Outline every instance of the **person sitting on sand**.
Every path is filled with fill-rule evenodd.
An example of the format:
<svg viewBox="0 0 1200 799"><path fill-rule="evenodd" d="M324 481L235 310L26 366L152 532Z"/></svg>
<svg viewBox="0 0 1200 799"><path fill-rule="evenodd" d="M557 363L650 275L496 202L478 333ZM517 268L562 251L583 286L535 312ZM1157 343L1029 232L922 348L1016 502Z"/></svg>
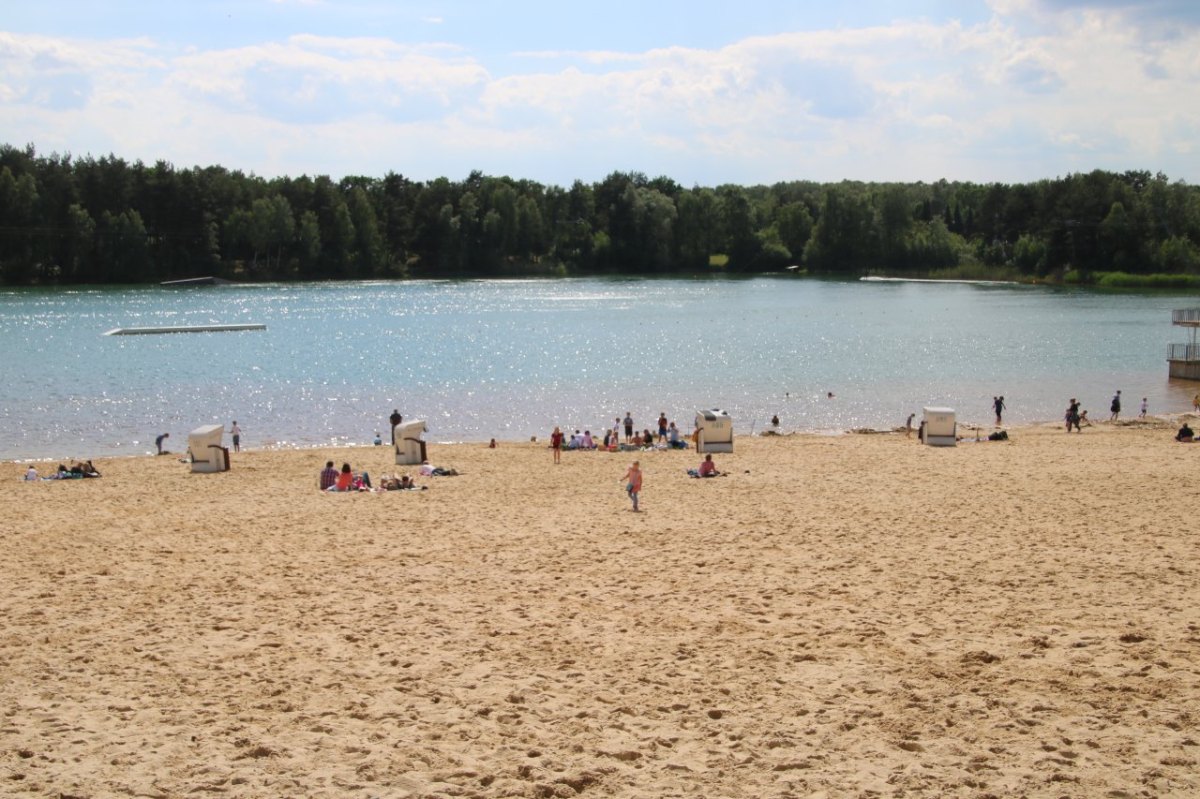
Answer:
<svg viewBox="0 0 1200 799"><path fill-rule="evenodd" d="M331 490L339 492L345 492L351 490L353 482L353 473L349 463L344 463L337 477L334 485Z"/></svg>
<svg viewBox="0 0 1200 799"><path fill-rule="evenodd" d="M373 489L369 475L366 471L354 473L348 463L344 463L341 470L338 474L334 485L328 490L340 492L351 491L369 491Z"/></svg>
<svg viewBox="0 0 1200 799"><path fill-rule="evenodd" d="M32 465L30 465L27 470L24 477L24 481L37 481L40 479L38 475L37 469Z"/></svg>
<svg viewBox="0 0 1200 799"><path fill-rule="evenodd" d="M706 454L705 459L700 465L698 469L688 470L689 475L701 478L715 477L721 474L716 467L711 454Z"/></svg>
<svg viewBox="0 0 1200 799"><path fill-rule="evenodd" d="M1191 443L1194 439L1194 433L1185 420L1177 433L1175 440L1184 443Z"/></svg>
<svg viewBox="0 0 1200 799"><path fill-rule="evenodd" d="M330 460L326 462L325 468L321 472L319 476L319 489L324 492L334 486L338 479L338 473L334 466L334 462Z"/></svg>
<svg viewBox="0 0 1200 799"><path fill-rule="evenodd" d="M686 444L683 440L679 430L675 422L671 422L668 431L668 446L672 448L681 449L686 448Z"/></svg>

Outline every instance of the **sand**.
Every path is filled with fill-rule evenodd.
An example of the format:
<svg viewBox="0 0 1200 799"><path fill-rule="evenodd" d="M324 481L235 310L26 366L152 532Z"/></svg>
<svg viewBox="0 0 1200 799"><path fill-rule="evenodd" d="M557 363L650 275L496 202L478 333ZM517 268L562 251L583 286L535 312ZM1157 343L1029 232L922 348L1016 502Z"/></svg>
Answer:
<svg viewBox="0 0 1200 799"><path fill-rule="evenodd" d="M700 460L692 451L644 453L643 513L633 514L620 482L629 454L565 453L558 467L541 445L430 445L431 458L463 476L422 479L427 491L329 495L314 488L325 459L392 472L388 448L242 452L227 474L194 474L171 456L103 460L100 480L22 483L23 464L1 463L0 794L14 796L429 797L1200 796L1200 624L1195 491L1200 445L1174 444L1172 421L1094 427L1069 437L1054 425L1015 429L1009 442L930 449L900 435L739 437L736 453L714 457L727 476L699 481L684 474Z"/></svg>

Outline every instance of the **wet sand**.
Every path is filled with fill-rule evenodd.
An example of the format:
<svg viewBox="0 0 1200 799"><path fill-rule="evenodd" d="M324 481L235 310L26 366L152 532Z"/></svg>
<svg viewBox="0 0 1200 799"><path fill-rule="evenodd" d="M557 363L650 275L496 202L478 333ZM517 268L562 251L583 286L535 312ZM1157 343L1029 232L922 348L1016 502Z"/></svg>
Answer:
<svg viewBox="0 0 1200 799"><path fill-rule="evenodd" d="M418 478L427 491L332 495L316 491L317 474L327 458L380 474L395 471L388 448L242 452L228 474L193 474L172 456L96 460L102 479L22 484L23 464L0 463L0 574L0 794L16 796L430 797L1193 796L1200 794L1200 589L1195 488L1200 446L1173 443L1174 422L1151 421L1064 434L1057 426L1015 428L1010 441L933 449L899 435L740 437L734 454L713 456L726 476L700 481L684 474L700 460L694 452L643 452L643 513L632 514L620 480L634 455L568 451L558 467L540 444L429 446L432 461L464 472L460 477Z"/></svg>

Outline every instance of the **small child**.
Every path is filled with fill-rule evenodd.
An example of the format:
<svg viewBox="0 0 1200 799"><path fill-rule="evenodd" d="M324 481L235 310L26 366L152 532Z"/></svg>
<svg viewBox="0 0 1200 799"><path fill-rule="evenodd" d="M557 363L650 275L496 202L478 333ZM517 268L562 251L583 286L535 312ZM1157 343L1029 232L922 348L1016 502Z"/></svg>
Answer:
<svg viewBox="0 0 1200 799"><path fill-rule="evenodd" d="M643 475L640 469L639 461L635 460L623 478L626 483L626 490L632 502L632 508L633 512L639 512L639 495L642 483L642 479Z"/></svg>
<svg viewBox="0 0 1200 799"><path fill-rule="evenodd" d="M1139 418L1144 418L1147 416L1148 408L1148 399L1144 396L1141 401L1140 409Z"/></svg>

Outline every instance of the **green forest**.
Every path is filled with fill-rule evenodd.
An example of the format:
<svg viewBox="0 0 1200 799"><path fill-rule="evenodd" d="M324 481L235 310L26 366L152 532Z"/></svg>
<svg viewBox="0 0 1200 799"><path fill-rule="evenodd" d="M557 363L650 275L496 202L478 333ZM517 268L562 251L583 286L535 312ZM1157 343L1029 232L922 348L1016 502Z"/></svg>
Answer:
<svg viewBox="0 0 1200 799"><path fill-rule="evenodd" d="M0 147L0 283L8 285L143 283L202 276L251 281L545 275L755 273L785 270L832 276L882 275L1187 287L1200 285L1200 189L1158 173L1093 171L1024 184L815 182L794 181L765 186L683 187L670 178L615 171L599 183L558 186L473 172L461 180L413 181L393 172L381 176L262 178L217 166L178 168L169 163L37 153L33 145Z"/></svg>

